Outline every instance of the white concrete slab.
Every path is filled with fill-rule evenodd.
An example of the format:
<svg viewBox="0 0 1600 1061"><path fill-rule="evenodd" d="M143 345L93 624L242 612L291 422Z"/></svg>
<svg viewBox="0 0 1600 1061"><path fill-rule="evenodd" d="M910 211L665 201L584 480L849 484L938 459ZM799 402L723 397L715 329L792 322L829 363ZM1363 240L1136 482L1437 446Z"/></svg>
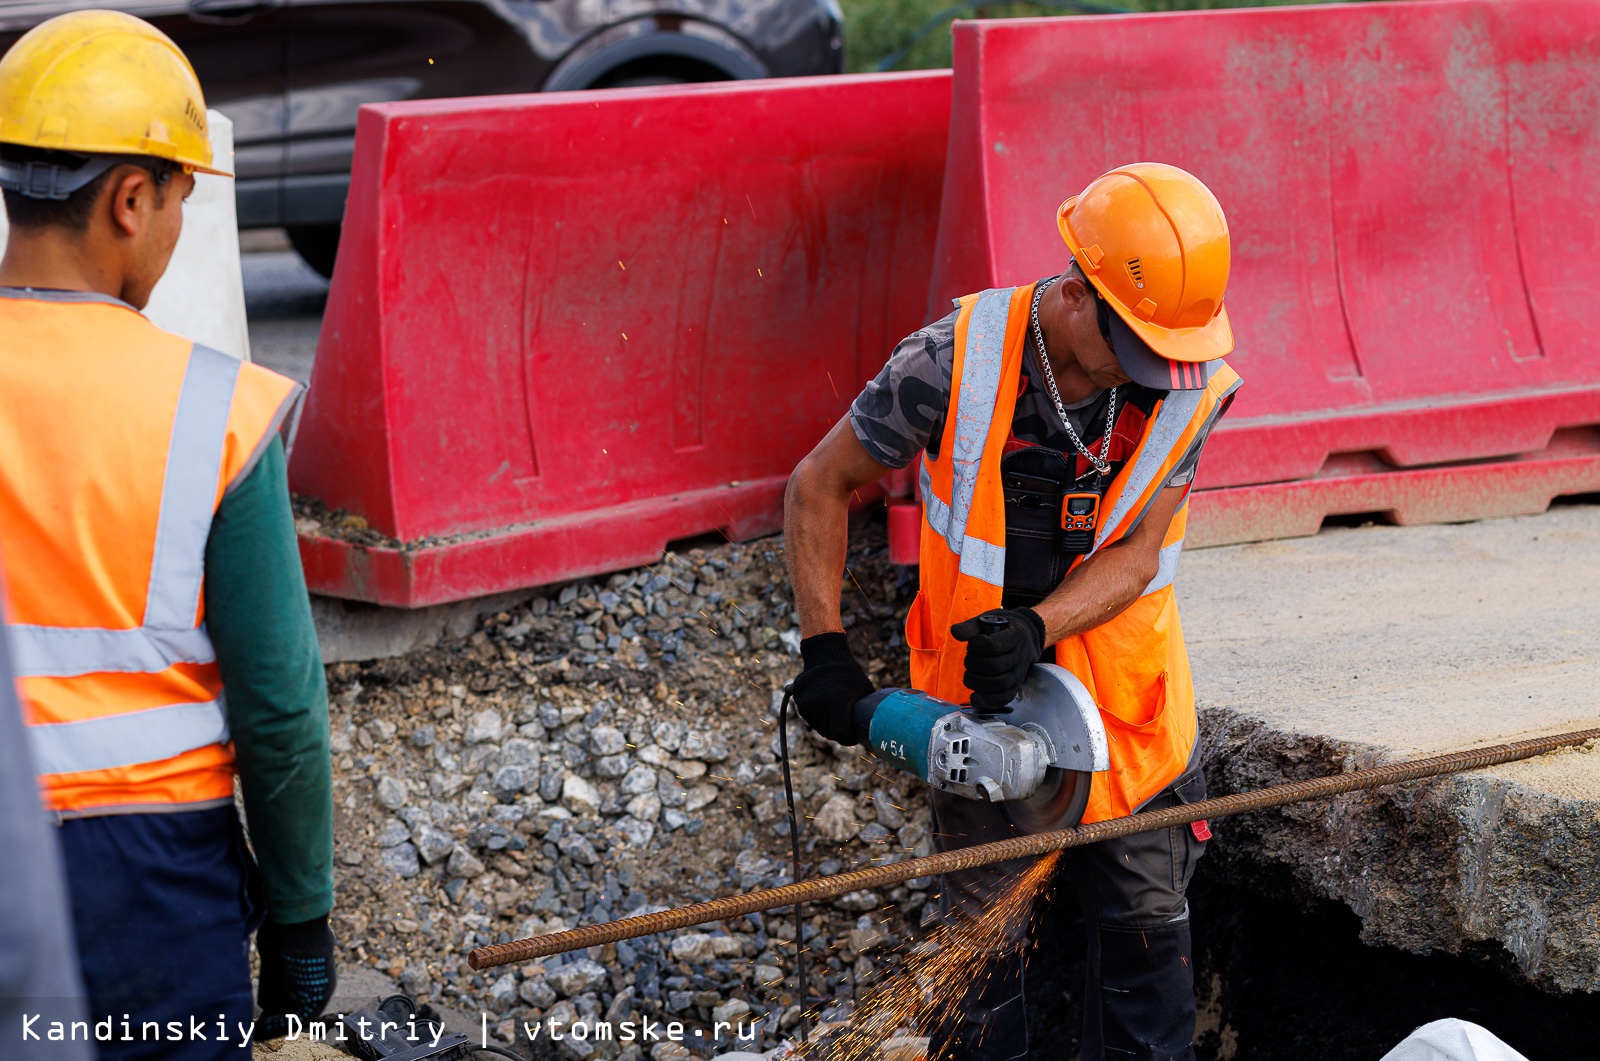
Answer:
<svg viewBox="0 0 1600 1061"><path fill-rule="evenodd" d="M250 359L250 338L246 317L233 178L198 174L194 190L184 206L184 226L168 269L154 290L144 315L163 328L246 361ZM230 171L234 154L232 121L219 111L207 110L214 159L225 160Z"/></svg>
<svg viewBox="0 0 1600 1061"><path fill-rule="evenodd" d="M1178 581L1181 614L1193 664L1211 786L1216 794L1537 735L1600 727L1600 505L1570 505L1536 516L1459 525L1330 530L1311 538L1194 551L1185 555ZM1221 820L1208 864L1242 884L1300 899L1307 893L1342 902L1361 918L1365 941L1417 951L1468 954L1507 968L1546 990L1600 992L1600 749L1573 749L1495 768Z"/></svg>

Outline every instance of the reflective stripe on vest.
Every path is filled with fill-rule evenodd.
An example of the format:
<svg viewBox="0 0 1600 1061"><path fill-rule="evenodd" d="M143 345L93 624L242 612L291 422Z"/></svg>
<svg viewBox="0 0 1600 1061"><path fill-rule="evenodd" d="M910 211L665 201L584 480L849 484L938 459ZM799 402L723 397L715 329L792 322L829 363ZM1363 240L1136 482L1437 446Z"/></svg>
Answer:
<svg viewBox="0 0 1600 1061"><path fill-rule="evenodd" d="M161 761L210 744L225 743L229 738L225 709L220 700L170 705L71 722L28 726L36 770L41 774L67 774Z"/></svg>
<svg viewBox="0 0 1600 1061"><path fill-rule="evenodd" d="M959 564L962 573L1003 588L1005 565L1005 548L975 537L951 533L952 517L951 507L947 505L934 493L927 467L924 462L919 477L928 522L960 559Z"/></svg>
<svg viewBox="0 0 1600 1061"><path fill-rule="evenodd" d="M1114 528L1132 511L1133 506L1146 492L1167 463L1173 449L1189 426L1200 406L1205 391L1171 391L1163 400L1154 420L1147 428L1146 439L1133 466L1125 470L1127 478L1117 502L1101 523L1091 555L1105 545ZM1174 585L1183 546L1183 539L1161 547L1157 574L1143 590L1141 597ZM1150 494L1147 505L1153 503L1160 491ZM1144 518L1141 511L1134 526Z"/></svg>
<svg viewBox="0 0 1600 1061"><path fill-rule="evenodd" d="M234 390L240 370L240 361L195 343L187 362L169 443L143 621L138 628L120 629L11 625L7 629L19 678L67 678L96 673L157 673L177 664L203 664L215 661L214 649L203 625L195 625L203 586L205 548L213 517ZM32 724L27 728L40 774L67 774L158 761L229 739L224 707L220 700L169 705L76 721Z"/></svg>
<svg viewBox="0 0 1600 1061"><path fill-rule="evenodd" d="M987 290L977 298L967 325L967 342L963 358L961 387L954 404L955 426L951 459L951 501L948 505L934 493L925 461L919 477L929 524L960 559L960 572L995 586L1004 586L1005 547L965 534L980 471L981 460L994 416L1002 368L1011 289Z"/></svg>
<svg viewBox="0 0 1600 1061"><path fill-rule="evenodd" d="M1107 514L1099 530L1091 555L1103 546L1114 529L1132 510L1139 497L1143 495L1168 463L1168 458L1199 410L1205 398L1206 390L1169 392L1148 431L1146 440L1112 511ZM1174 584L1184 542L1181 538L1160 549L1158 573L1142 592L1142 597ZM1213 425L1226 406L1226 402L1217 402L1207 421L1206 429ZM1146 502L1146 508L1160 495L1157 490ZM1134 523L1136 527L1143 517L1141 511ZM1237 387L1236 382L1228 393Z"/></svg>
<svg viewBox="0 0 1600 1061"><path fill-rule="evenodd" d="M1175 581L1184 540L1179 540L1163 547L1159 552L1159 564L1157 574L1141 592L1141 597L1172 585Z"/></svg>
<svg viewBox="0 0 1600 1061"><path fill-rule="evenodd" d="M1171 452L1190 424L1199 408L1205 394L1203 390L1172 391L1163 399L1154 421L1146 428L1146 437L1134 465L1123 472L1126 477L1117 501L1111 510L1102 518L1092 552L1096 552L1107 543L1114 530L1128 515L1149 489L1166 464Z"/></svg>

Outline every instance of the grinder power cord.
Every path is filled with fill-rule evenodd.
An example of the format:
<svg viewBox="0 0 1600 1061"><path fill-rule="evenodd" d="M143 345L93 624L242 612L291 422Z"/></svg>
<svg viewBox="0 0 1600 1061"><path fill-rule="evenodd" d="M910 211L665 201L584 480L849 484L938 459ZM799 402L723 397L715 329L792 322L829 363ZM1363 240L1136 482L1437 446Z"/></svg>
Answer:
<svg viewBox="0 0 1600 1061"><path fill-rule="evenodd" d="M938 789L972 799L1000 804L1014 828L1023 833L1069 827L1080 822L1088 801L1092 772L1109 768L1106 739L1095 704L1073 674L1052 664L1025 668L1026 679L1006 696L1004 721L987 712L952 704L914 689L873 690L844 643L844 634L820 635L845 658L826 657L829 678L849 678L852 667L868 692L850 705L842 721L831 708L821 715L847 746L865 743L871 754L885 764L913 774ZM800 703L799 678L784 690L778 716L780 753L789 824L793 880L801 880L799 817L796 812L787 728L790 703ZM990 636L1003 635L1012 624L1007 613L981 615L973 624ZM805 926L801 904L794 904L796 953L805 955ZM798 993L808 1004L804 958L797 965ZM835 696L852 687L842 681L829 692ZM1026 646L1032 634L1015 640ZM1024 617L1015 626L1031 628Z"/></svg>

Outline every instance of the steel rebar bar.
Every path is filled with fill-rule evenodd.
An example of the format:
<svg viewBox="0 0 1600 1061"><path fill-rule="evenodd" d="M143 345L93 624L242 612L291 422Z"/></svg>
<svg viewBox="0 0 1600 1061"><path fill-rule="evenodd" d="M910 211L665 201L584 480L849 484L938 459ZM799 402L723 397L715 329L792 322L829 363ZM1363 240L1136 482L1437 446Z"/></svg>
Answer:
<svg viewBox="0 0 1600 1061"><path fill-rule="evenodd" d="M1448 754L1294 782L1089 824L942 852L931 855L706 901L686 906L479 948L469 954L470 967L479 970L687 927L731 919L745 914L837 897L853 891L890 886L903 881L1018 859L1124 836L1240 814L1353 791L1390 785L1520 760L1600 739L1600 727Z"/></svg>

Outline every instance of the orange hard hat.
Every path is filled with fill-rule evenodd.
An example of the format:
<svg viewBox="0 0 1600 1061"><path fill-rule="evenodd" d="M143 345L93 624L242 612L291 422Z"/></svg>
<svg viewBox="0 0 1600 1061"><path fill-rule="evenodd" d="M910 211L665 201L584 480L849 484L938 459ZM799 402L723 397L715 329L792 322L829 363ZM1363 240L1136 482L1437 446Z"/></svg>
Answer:
<svg viewBox="0 0 1600 1061"><path fill-rule="evenodd" d="M1175 166L1157 163L1138 163L1114 169L1091 182L1082 193L1066 200L1058 210L1058 228L1083 273L1129 331L1153 353L1171 361L1191 363L1214 361L1233 351L1233 334L1223 302L1230 267L1230 242L1226 220L1218 200L1198 178Z"/></svg>

